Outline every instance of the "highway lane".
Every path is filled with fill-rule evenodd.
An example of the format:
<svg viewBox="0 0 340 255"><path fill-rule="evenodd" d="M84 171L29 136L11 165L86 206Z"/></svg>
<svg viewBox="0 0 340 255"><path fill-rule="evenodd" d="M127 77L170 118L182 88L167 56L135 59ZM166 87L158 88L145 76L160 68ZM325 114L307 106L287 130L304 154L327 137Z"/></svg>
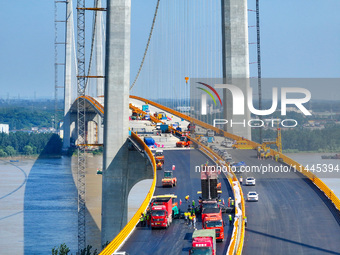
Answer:
<svg viewBox="0 0 340 255"><path fill-rule="evenodd" d="M255 190L259 195L259 202L246 202L246 212L248 223L246 230L243 254L259 255L270 254L340 254L340 220L339 212L335 210L329 201L308 179L302 178L301 174L293 172L285 173L249 173L237 174L238 177L242 175L244 180L247 176L252 176L256 178L256 187L251 187L243 186L243 190L246 200L246 194L251 190ZM273 160L258 160L256 156L256 151L252 150L231 150L234 161L245 161L247 165L256 166L264 165L279 166L281 165Z"/></svg>
<svg viewBox="0 0 340 255"><path fill-rule="evenodd" d="M137 227L130 237L120 250L133 254L187 254L191 246L191 240L193 228L185 224L184 219L178 219L173 221L172 225L167 229L153 229L146 227ZM193 198L197 202L198 197L197 192L200 188L200 174L195 172L195 166L206 163L207 159L202 153L196 150L186 150L172 150L164 151L165 159L164 169L171 169L172 165L176 166L174 174L178 181L177 187L171 188L162 188L161 181L163 174L163 170L157 170L157 183L155 195L174 193L178 196L177 201L181 199L183 203L180 207L182 211L186 209L188 204L183 200L186 195L190 195L190 202ZM228 239L222 243L217 243L217 254L225 254L227 247L224 246L229 243L231 235L232 229L226 223L225 230L225 235ZM222 196L226 201L232 192L226 179L221 179L222 187ZM197 229L203 227L198 216ZM227 218L224 213L224 219L227 223Z"/></svg>

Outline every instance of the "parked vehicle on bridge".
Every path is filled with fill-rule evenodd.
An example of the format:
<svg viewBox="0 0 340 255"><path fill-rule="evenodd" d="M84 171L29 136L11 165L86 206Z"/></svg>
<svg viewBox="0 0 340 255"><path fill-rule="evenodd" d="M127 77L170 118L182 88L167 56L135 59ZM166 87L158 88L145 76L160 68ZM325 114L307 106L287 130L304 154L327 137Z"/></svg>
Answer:
<svg viewBox="0 0 340 255"><path fill-rule="evenodd" d="M212 137L216 134L215 133L214 131L209 129L208 131L207 129L207 134L206 132L207 137Z"/></svg>
<svg viewBox="0 0 340 255"><path fill-rule="evenodd" d="M195 230L192 235L192 247L189 253L191 255L202 255L200 254L209 255L215 255L216 253L216 234L214 230L208 229L205 229L201 230Z"/></svg>
<svg viewBox="0 0 340 255"><path fill-rule="evenodd" d="M257 203L258 199L258 194L254 191L250 191L249 193L248 191L247 197L247 201L256 201Z"/></svg>
<svg viewBox="0 0 340 255"><path fill-rule="evenodd" d="M191 144L191 142L187 136L181 136L180 139L180 141L176 142L176 147L189 147Z"/></svg>
<svg viewBox="0 0 340 255"><path fill-rule="evenodd" d="M137 120L138 116L139 118L139 113L138 115L137 111L134 110L132 111L131 120Z"/></svg>
<svg viewBox="0 0 340 255"><path fill-rule="evenodd" d="M144 112L149 111L149 106L147 103L146 105L142 105L142 111L146 111Z"/></svg>
<svg viewBox="0 0 340 255"><path fill-rule="evenodd" d="M225 140L221 142L221 146L227 147L228 148L232 148L233 142L226 140Z"/></svg>
<svg viewBox="0 0 340 255"><path fill-rule="evenodd" d="M151 147L155 145L155 140L151 137L144 137L144 143L149 147Z"/></svg>
<svg viewBox="0 0 340 255"><path fill-rule="evenodd" d="M243 140L236 141L232 146L233 149L253 149L253 146L249 145L247 140L241 139Z"/></svg>
<svg viewBox="0 0 340 255"><path fill-rule="evenodd" d="M243 161L240 161L240 162L232 164L231 166L231 170L234 172L239 172L241 171L241 167L245 167L246 165L247 164Z"/></svg>
<svg viewBox="0 0 340 255"><path fill-rule="evenodd" d="M159 113L155 113L154 115L157 119L162 120L167 120L167 117L165 113L163 112L157 112Z"/></svg>
<svg viewBox="0 0 340 255"><path fill-rule="evenodd" d="M189 123L187 127L187 128L190 133L194 133L195 131L196 125L192 123Z"/></svg>
<svg viewBox="0 0 340 255"><path fill-rule="evenodd" d="M168 125L166 124L162 124L159 126L160 128L161 133L170 133L171 132Z"/></svg>
<svg viewBox="0 0 340 255"><path fill-rule="evenodd" d="M166 228L170 226L172 222L172 217L173 199L177 197L174 195L169 194L167 195L162 195L153 197L153 199L151 203L151 228L157 228L164 227Z"/></svg>
<svg viewBox="0 0 340 255"><path fill-rule="evenodd" d="M169 186L173 187L177 185L177 178L173 176L173 171L164 171L164 178L162 180L162 185L163 187L168 186Z"/></svg>
<svg viewBox="0 0 340 255"><path fill-rule="evenodd" d="M255 186L256 182L256 179L253 177L247 177L246 180L245 185L251 185Z"/></svg>

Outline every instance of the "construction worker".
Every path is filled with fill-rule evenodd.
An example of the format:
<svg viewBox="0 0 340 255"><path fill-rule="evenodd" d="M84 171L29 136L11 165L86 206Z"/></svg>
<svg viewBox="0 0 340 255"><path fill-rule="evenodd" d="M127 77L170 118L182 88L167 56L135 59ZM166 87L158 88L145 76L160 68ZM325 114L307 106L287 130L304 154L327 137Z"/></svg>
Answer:
<svg viewBox="0 0 340 255"><path fill-rule="evenodd" d="M185 201L188 202L189 200L189 195L185 196Z"/></svg>
<svg viewBox="0 0 340 255"><path fill-rule="evenodd" d="M194 213L192 216L192 218L193 226L196 231L196 217Z"/></svg>
<svg viewBox="0 0 340 255"><path fill-rule="evenodd" d="M243 181L243 177L241 176L239 180L239 181L242 186Z"/></svg>
<svg viewBox="0 0 340 255"><path fill-rule="evenodd" d="M143 213L145 212L141 213L140 222L141 222L141 226L144 227L145 225L145 213Z"/></svg>
<svg viewBox="0 0 340 255"><path fill-rule="evenodd" d="M245 227L247 227L247 217L246 216L244 217Z"/></svg>
<svg viewBox="0 0 340 255"><path fill-rule="evenodd" d="M189 216L188 214L189 222L190 227L192 225L192 221L193 219L191 213L192 212L188 212Z"/></svg>
<svg viewBox="0 0 340 255"><path fill-rule="evenodd" d="M232 208L234 205L234 200L232 198L231 203Z"/></svg>
<svg viewBox="0 0 340 255"><path fill-rule="evenodd" d="M174 217L175 218L179 217L179 210L176 204L172 209Z"/></svg>
<svg viewBox="0 0 340 255"><path fill-rule="evenodd" d="M150 222L151 218L150 211L147 211L146 218L148 228L149 226L150 228Z"/></svg>
<svg viewBox="0 0 340 255"><path fill-rule="evenodd" d="M229 219L229 225L232 225L232 215L230 214L228 215Z"/></svg>
<svg viewBox="0 0 340 255"><path fill-rule="evenodd" d="M192 212L192 207L189 203L187 211L190 212Z"/></svg>

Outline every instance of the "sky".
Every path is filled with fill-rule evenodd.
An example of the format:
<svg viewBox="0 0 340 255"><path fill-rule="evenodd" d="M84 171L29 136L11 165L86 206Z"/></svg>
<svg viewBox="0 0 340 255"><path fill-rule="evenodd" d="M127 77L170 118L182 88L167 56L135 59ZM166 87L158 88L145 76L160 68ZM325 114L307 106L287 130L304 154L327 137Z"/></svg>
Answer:
<svg viewBox="0 0 340 255"><path fill-rule="evenodd" d="M272 78L340 78L340 18L338 14L340 7L340 1L336 0L265 0L261 0L261 39L262 61L262 76ZM15 1L2 1L2 6L0 10L0 36L1 40L0 57L0 98L4 99L9 98L54 98L54 0L48 0L17 0ZM156 4L156 0L132 0L131 81L136 73L144 51ZM249 12L249 25L255 25L255 16L254 12ZM250 42L255 42L256 38L254 29L250 28ZM255 58L256 49L255 45L250 45L250 57ZM249 9L255 9L255 0L248 0ZM250 66L251 75L256 75L256 67ZM94 1L88 1L87 5L92 5ZM92 14L86 16L91 18Z"/></svg>

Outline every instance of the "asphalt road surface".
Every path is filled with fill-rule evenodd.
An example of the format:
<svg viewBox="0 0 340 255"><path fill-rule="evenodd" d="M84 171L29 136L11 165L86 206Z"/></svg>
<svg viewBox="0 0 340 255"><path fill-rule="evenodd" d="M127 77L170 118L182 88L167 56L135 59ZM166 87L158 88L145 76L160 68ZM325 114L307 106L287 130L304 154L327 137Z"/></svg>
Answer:
<svg viewBox="0 0 340 255"><path fill-rule="evenodd" d="M200 152L196 150L169 150L164 152L165 158L165 162L163 170L158 170L155 195L168 194L173 194L177 195L177 202L181 199L183 203L180 207L182 211L186 210L188 205L185 201L185 196L190 195L190 201L195 200L197 205L198 196L196 192L200 190L200 174L195 172L195 166L199 166L207 162L208 159ZM168 229L152 229L148 227L142 227L138 226L120 250L125 251L129 254L147 255L154 254L185 254L187 255L191 246L193 227L185 224L184 219L175 219L172 224ZM172 188L163 188L161 184L164 169L171 170L173 164L175 167L174 176L177 177L177 186ZM228 224L227 215L224 213L224 219L226 223L225 228L225 233L226 241L217 243L217 254L225 254L231 237L232 229ZM222 197L227 201L228 197L233 194L226 179L221 179L222 189ZM202 224L199 215L197 218L197 228L201 230Z"/></svg>
<svg viewBox="0 0 340 255"><path fill-rule="evenodd" d="M246 200L246 194L250 191L256 191L259 195L259 202L246 202L246 213L248 222L245 235L243 254L247 255L282 254L340 254L340 217L339 213L321 191L308 180L292 170L292 171L284 173L280 172L276 173L237 173L238 177L242 175L243 179L252 176L256 178L256 186L243 186L243 190ZM279 167L280 164L271 159L263 160L257 159L255 151L247 150L232 150L231 153L235 162L244 161L249 166L266 166Z"/></svg>

